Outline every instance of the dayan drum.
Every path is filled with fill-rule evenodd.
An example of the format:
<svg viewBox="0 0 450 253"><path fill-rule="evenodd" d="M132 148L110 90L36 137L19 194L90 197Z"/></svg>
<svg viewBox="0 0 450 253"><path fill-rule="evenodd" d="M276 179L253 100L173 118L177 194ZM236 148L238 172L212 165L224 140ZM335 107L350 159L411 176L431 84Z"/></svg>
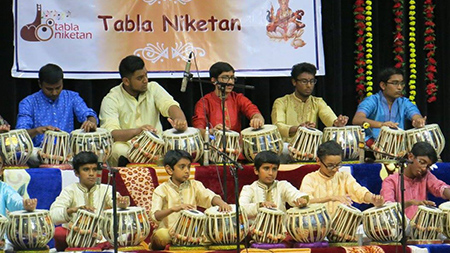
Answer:
<svg viewBox="0 0 450 253"><path fill-rule="evenodd" d="M136 163L150 163L155 162L160 159L163 154L164 147L164 143L163 139L156 134L150 131L142 131L139 135L131 139L131 147L128 152L128 158L131 162Z"/></svg>
<svg viewBox="0 0 450 253"><path fill-rule="evenodd" d="M439 204L439 209L442 210L443 214L443 232L447 238L450 238L450 201L446 201L448 202L445 202L440 205Z"/></svg>
<svg viewBox="0 0 450 253"><path fill-rule="evenodd" d="M12 130L8 132L2 133L0 135L0 146L1 150L0 151L4 154L5 158L4 165L25 165L33 151L33 143L28 133L25 129L18 129L16 130Z"/></svg>
<svg viewBox="0 0 450 253"><path fill-rule="evenodd" d="M9 223L9 219L4 216L0 214L0 238L3 238L5 232Z"/></svg>
<svg viewBox="0 0 450 253"><path fill-rule="evenodd" d="M250 233L252 237L255 242L260 243L278 243L285 239L284 218L285 213L281 210L269 208L259 208L258 213L253 224L250 228Z"/></svg>
<svg viewBox="0 0 450 253"><path fill-rule="evenodd" d="M422 128L418 128L410 129L405 132L406 136L406 140L407 150L410 151L415 143L422 141L427 142L433 146L439 156L443 150L445 146L445 139L440 128L438 124L429 124Z"/></svg>
<svg viewBox="0 0 450 253"><path fill-rule="evenodd" d="M118 246L134 246L138 245L149 235L150 231L150 223L144 208L140 207L129 207L126 209L117 209L118 225ZM109 209L104 211L104 218L102 223L103 233L106 239L112 244L114 243L114 239L113 214L113 209Z"/></svg>
<svg viewBox="0 0 450 253"><path fill-rule="evenodd" d="M358 241L355 235L358 227L362 221L362 212L356 208L351 206L343 205L345 204L339 204L332 220L330 227L330 232L328 235L328 239L333 242L347 242Z"/></svg>
<svg viewBox="0 0 450 253"><path fill-rule="evenodd" d="M393 129L386 126L382 126L379 135L376 140L372 147L373 150L383 152L389 154L393 156L403 156L407 154L406 145L406 138L405 131L399 128L397 129ZM394 157L389 157L385 155L374 153L376 159L381 160L392 160Z"/></svg>
<svg viewBox="0 0 450 253"><path fill-rule="evenodd" d="M97 240L101 238L101 235L99 235L99 224L101 221L102 217L99 217L98 214L85 210L79 209L76 214L75 221L70 223L70 230L68 235L66 241L69 247L74 248L86 248L96 246ZM97 236L93 235L97 232Z"/></svg>
<svg viewBox="0 0 450 253"><path fill-rule="evenodd" d="M225 153L232 159L236 161L238 158L241 151L240 144L240 134L234 131L228 130L225 133L226 144L226 148ZM212 146L223 152L223 130L215 130L214 133L214 138L211 142ZM211 154L210 161L217 163L223 162L223 158L215 149L211 149Z"/></svg>
<svg viewBox="0 0 450 253"><path fill-rule="evenodd" d="M67 163L71 155L69 144L69 133L62 131L53 131L49 130L45 132L43 141L41 145L41 150L37 153L40 155L43 164L63 164Z"/></svg>
<svg viewBox="0 0 450 253"><path fill-rule="evenodd" d="M184 132L180 132L173 128L167 130L163 132L163 138L165 143L164 150L166 152L170 150L178 149L187 151L193 158L194 163L199 160L203 154L204 149L203 146L203 140L198 129L192 127L188 127L188 129Z"/></svg>
<svg viewBox="0 0 450 253"><path fill-rule="evenodd" d="M214 206L209 208L205 211L206 218L205 225L205 235L212 243L219 244L237 244L237 237L236 228L237 224L236 215L236 206L232 204L232 211L228 212L218 212L218 206ZM245 212L240 207L239 214L239 234L241 242L244 239L248 232L248 220Z"/></svg>
<svg viewBox="0 0 450 253"><path fill-rule="evenodd" d="M107 159L111 156L113 140L111 133L107 130L102 128L97 128L95 132L86 132L82 129L78 129L71 132L70 139L70 145L73 155L75 155L83 151L89 151L94 153L98 156L99 160L105 163Z"/></svg>
<svg viewBox="0 0 450 253"><path fill-rule="evenodd" d="M355 160L359 158L359 143L364 141L363 133L360 126L347 126L343 127L325 127L323 134L323 142L331 140L335 141L342 146L343 150L343 158L349 160Z"/></svg>
<svg viewBox="0 0 450 253"><path fill-rule="evenodd" d="M247 160L254 161L255 156L262 151L272 151L280 155L283 149L283 142L279 131L275 125L268 125L268 124L259 129L255 129L251 127L245 129L241 131L242 138L243 142L243 153Z"/></svg>
<svg viewBox="0 0 450 253"><path fill-rule="evenodd" d="M323 132L317 129L303 127L299 127L295 135L290 142L288 146L290 156L297 161L305 161L314 159L318 147L322 142Z"/></svg>
<svg viewBox="0 0 450 253"><path fill-rule="evenodd" d="M47 244L54 236L54 225L49 215L49 211L45 210L36 210L32 212L24 211L23 210L9 213L10 222L8 227L7 234L8 238L13 245L15 250L22 249L36 249L45 248Z"/></svg>
<svg viewBox="0 0 450 253"><path fill-rule="evenodd" d="M434 240L438 239L439 234L443 232L443 211L435 207L427 206L418 206L418 210L415 216L411 219L410 223L411 229L411 238L421 240Z"/></svg>
<svg viewBox="0 0 450 253"><path fill-rule="evenodd" d="M287 210L286 215L287 215L286 222L286 226L287 230L294 240L298 242L308 243L315 242L323 241L329 231L331 221L327 211L325 205L321 204L310 204L309 206L300 208L296 207Z"/></svg>
<svg viewBox="0 0 450 253"><path fill-rule="evenodd" d="M402 238L402 234L401 222L402 216L397 206L397 203L387 203L381 207L373 207L363 211L363 228L366 235L374 241L386 242L387 241L398 241Z"/></svg>
<svg viewBox="0 0 450 253"><path fill-rule="evenodd" d="M181 210L179 218L170 229L170 233L172 237L172 244L175 245L186 246L195 245L199 245L204 239L204 231L206 215L198 210Z"/></svg>

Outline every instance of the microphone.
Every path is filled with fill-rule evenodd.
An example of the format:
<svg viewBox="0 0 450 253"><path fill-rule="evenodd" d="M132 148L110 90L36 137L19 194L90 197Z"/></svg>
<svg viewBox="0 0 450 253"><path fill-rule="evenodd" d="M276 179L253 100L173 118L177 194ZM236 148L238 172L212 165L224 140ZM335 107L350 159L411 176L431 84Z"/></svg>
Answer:
<svg viewBox="0 0 450 253"><path fill-rule="evenodd" d="M193 53L192 50L189 55L188 60L186 64L185 69L183 76L180 92L185 92L186 90L187 84L190 78L191 74L190 75L191 61Z"/></svg>

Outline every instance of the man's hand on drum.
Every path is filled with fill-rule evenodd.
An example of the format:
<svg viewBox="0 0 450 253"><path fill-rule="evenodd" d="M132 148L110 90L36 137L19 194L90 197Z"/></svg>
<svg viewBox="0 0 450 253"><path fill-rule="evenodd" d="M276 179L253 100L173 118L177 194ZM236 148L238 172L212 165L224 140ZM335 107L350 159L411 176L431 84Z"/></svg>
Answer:
<svg viewBox="0 0 450 253"><path fill-rule="evenodd" d="M173 207L169 209L173 212L178 212L184 210L191 210L196 209L196 206L191 204L181 204L179 205L173 206Z"/></svg>
<svg viewBox="0 0 450 253"><path fill-rule="evenodd" d="M426 117L422 117L418 115L416 116L418 117L413 117L412 124L413 127L416 128L421 128L425 126L427 117L425 116Z"/></svg>
<svg viewBox="0 0 450 253"><path fill-rule="evenodd" d="M2 125L0 125L0 133L2 133L10 131L10 125L6 124Z"/></svg>
<svg viewBox="0 0 450 253"><path fill-rule="evenodd" d="M219 206L218 211L221 212L228 212L232 211L232 207L228 204L225 202L218 204L218 208Z"/></svg>
<svg viewBox="0 0 450 253"><path fill-rule="evenodd" d="M179 131L183 131L187 130L188 127L187 122L185 119L174 119L168 118L168 122L170 123L172 127Z"/></svg>
<svg viewBox="0 0 450 253"><path fill-rule="evenodd" d="M398 123L390 122L392 121L389 121L381 123L380 129L382 126L386 126L391 128L396 129L398 128Z"/></svg>
<svg viewBox="0 0 450 253"><path fill-rule="evenodd" d="M308 200L304 198L301 197L297 199L294 202L294 204L298 207L303 207L307 206L308 202Z"/></svg>
<svg viewBox="0 0 450 253"><path fill-rule="evenodd" d="M217 124L214 128L214 130L221 131L219 130L223 130L223 125L221 124ZM230 130L227 126L226 129L226 130Z"/></svg>
<svg viewBox="0 0 450 253"><path fill-rule="evenodd" d="M82 129L86 132L95 132L97 128L97 122L95 118L93 117L89 117L87 120L82 123L81 128Z"/></svg>
<svg viewBox="0 0 450 253"><path fill-rule="evenodd" d="M371 202L375 207L379 207L383 206L385 201L384 200L383 196L379 195L372 194L371 201Z"/></svg>
<svg viewBox="0 0 450 253"><path fill-rule="evenodd" d="M314 128L316 128L316 124L314 122L310 122L308 121L306 122L305 122L299 125L299 127Z"/></svg>
<svg viewBox="0 0 450 253"><path fill-rule="evenodd" d="M71 214L75 213L80 209L92 212L95 212L95 208L93 207L88 206L84 205L85 206L73 207L69 208L66 210L68 215L70 216Z"/></svg>
<svg viewBox="0 0 450 253"><path fill-rule="evenodd" d="M415 205L416 206L422 205L431 206L436 206L435 202L427 200L418 200L412 199L414 200L407 201L406 205L407 205L406 207Z"/></svg>
<svg viewBox="0 0 450 253"><path fill-rule="evenodd" d="M129 196L120 196L118 197L117 198L117 204L118 208L122 209L126 209L130 204L130 200Z"/></svg>
<svg viewBox="0 0 450 253"><path fill-rule="evenodd" d="M277 208L277 205L274 203L270 201L264 201L266 202L261 202L259 203L259 207L270 208ZM295 201L294 202L295 204Z"/></svg>
<svg viewBox="0 0 450 253"><path fill-rule="evenodd" d="M331 201L337 201L343 203L341 204L350 205L354 202L351 199L349 195L344 195L346 196L333 196L331 197Z"/></svg>
<svg viewBox="0 0 450 253"><path fill-rule="evenodd" d="M262 115L258 113L254 115L253 115L249 123L250 127L257 129L261 128L264 124L264 119Z"/></svg>
<svg viewBox="0 0 450 253"><path fill-rule="evenodd" d="M149 132L157 133L157 129L150 125L143 125L139 127L138 130L139 133L135 135L141 134L140 133L143 131L151 131Z"/></svg>
<svg viewBox="0 0 450 253"><path fill-rule="evenodd" d="M47 131L49 130L54 131L60 131L60 129L56 127L50 125L48 126L41 126L36 128L36 132L39 134L43 134Z"/></svg>
<svg viewBox="0 0 450 253"><path fill-rule="evenodd" d="M349 117L347 116L339 115L337 119L333 122L333 126L338 127L342 127L346 125L348 121Z"/></svg>
<svg viewBox="0 0 450 253"><path fill-rule="evenodd" d="M35 198L31 199L23 199L23 204L24 210L31 212L35 210L37 205L37 199Z"/></svg>

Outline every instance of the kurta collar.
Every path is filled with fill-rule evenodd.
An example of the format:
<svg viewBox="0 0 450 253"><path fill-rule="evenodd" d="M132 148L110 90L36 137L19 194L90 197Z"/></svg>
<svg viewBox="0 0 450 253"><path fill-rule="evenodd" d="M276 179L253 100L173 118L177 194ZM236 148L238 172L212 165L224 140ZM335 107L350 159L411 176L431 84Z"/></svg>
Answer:
<svg viewBox="0 0 450 253"><path fill-rule="evenodd" d="M76 184L79 189L84 193L90 193L95 191L96 189L97 191L98 185L96 184L89 190L84 186L79 183Z"/></svg>

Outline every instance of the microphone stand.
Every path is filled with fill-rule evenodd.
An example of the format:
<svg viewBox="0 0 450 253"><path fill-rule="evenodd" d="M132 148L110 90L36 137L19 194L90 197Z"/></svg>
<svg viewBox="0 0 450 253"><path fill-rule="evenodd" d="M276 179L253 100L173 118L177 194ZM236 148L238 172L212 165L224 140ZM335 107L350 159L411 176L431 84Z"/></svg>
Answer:
<svg viewBox="0 0 450 253"><path fill-rule="evenodd" d="M108 163L106 163L107 167L107 169L109 172L109 177L113 178L112 179L111 185L112 183L112 190L113 218L113 241L114 253L118 253L118 225L117 206L116 185L116 173L120 171L119 170L115 168L110 167Z"/></svg>

